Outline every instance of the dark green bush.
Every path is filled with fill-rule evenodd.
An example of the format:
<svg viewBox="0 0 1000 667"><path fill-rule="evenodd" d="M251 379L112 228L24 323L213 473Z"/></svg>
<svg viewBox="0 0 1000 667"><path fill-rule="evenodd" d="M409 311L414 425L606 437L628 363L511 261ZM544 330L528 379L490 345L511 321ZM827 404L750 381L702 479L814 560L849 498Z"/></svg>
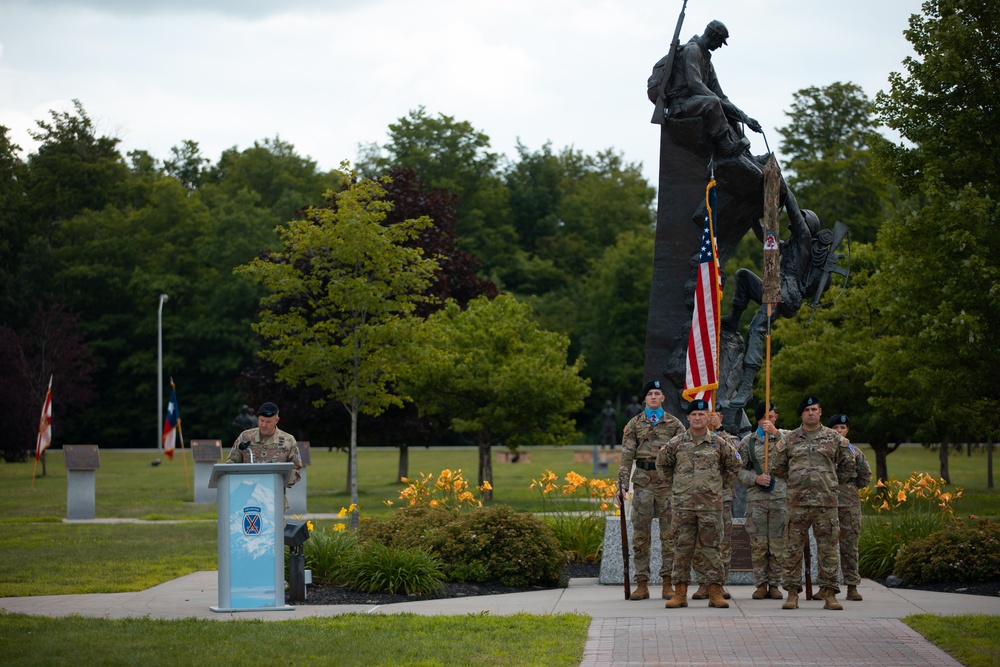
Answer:
<svg viewBox="0 0 1000 667"><path fill-rule="evenodd" d="M896 562L898 552L902 546L926 537L943 528L947 519L946 515L921 512L899 512L887 515L865 515L862 520L862 528L858 546L859 554L859 572L862 577L877 579L892 573Z"/></svg>
<svg viewBox="0 0 1000 667"><path fill-rule="evenodd" d="M460 513L423 507L401 509L387 518L375 518L362 523L359 531L362 542L375 542L394 547L420 547L431 551L442 561L446 577L451 581L472 582L492 581L511 586L558 585L565 558L550 527L531 514L517 512L505 505L466 513Z"/></svg>
<svg viewBox="0 0 1000 667"><path fill-rule="evenodd" d="M985 521L969 525L959 522L919 540L906 544L897 556L894 574L909 584L916 585L943 582L975 583L1000 581L1000 522Z"/></svg>
<svg viewBox="0 0 1000 667"><path fill-rule="evenodd" d="M369 593L375 592L402 593L409 595L433 595L443 592L442 581L444 577L439 560L423 548L388 547L376 542L365 542L360 544L353 557L345 566L344 584L353 589Z"/></svg>
<svg viewBox="0 0 1000 667"><path fill-rule="evenodd" d="M303 544L303 551L306 569L311 570L314 582L317 583L338 585L344 582L347 565L352 561L357 550L357 543L356 534L352 531L315 530L310 533L310 539Z"/></svg>

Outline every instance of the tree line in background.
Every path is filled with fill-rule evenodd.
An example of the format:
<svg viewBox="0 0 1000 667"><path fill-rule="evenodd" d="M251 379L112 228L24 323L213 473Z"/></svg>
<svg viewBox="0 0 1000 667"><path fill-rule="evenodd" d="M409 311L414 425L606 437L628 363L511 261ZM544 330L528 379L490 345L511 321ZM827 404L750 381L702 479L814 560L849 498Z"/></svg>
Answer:
<svg viewBox="0 0 1000 667"><path fill-rule="evenodd" d="M80 101L71 112L52 112L33 134L39 148L25 157L0 128L0 402L17 416L4 446L30 450L48 375L55 373L55 442L97 442L106 447L153 447L163 413L156 404L157 295L170 295L163 312L164 371L177 382L186 435L228 440L242 402L277 401L294 433L321 447L348 447L354 432L360 444L415 445L441 441L523 445L552 425L565 443L579 427L593 439L605 399L622 407L641 385L655 223L654 190L639 168L611 148L591 156L570 148L518 146L512 159L492 151L488 136L468 122L417 108L389 126L386 144L361 144L355 166L326 171L278 138L227 150L214 165L186 140L162 161L141 150L122 156L113 137L99 136ZM851 82L812 87L796 92L778 154L786 177L802 206L815 210L826 227L840 219L852 228L849 283L832 287L821 308L775 326L771 397L785 410L784 427L796 422L791 409L806 392L821 395L826 413L848 412L858 440L873 443L879 477L885 477L885 458L900 441L989 442L998 432L998 307L996 114L997 8L985 0L929 0L906 33L916 52L873 102ZM397 241L435 263L425 284L408 288L414 316L452 328L447 339L425 332L425 344L442 352L434 359L412 352L387 388L439 398L419 405L401 399L368 411L356 409L316 378L294 375L290 359L274 353L283 333L265 328L290 314L315 328L323 312L241 267L298 267L301 280L333 250L280 236L296 226L306 233L346 214L337 198L389 175L365 200L383 216L370 222L386 229L422 219L408 238ZM488 391L506 360L498 352L462 369L468 382L451 401L437 390L462 353L443 344L453 338L476 340L463 320L501 328L496 314L525 319L521 346L555 348L589 385L589 396L565 395L566 423L525 425L515 433L481 428L486 416L457 396ZM760 267L760 243L748 237L724 271ZM884 124L907 142L891 143L876 131ZM327 331L329 354L347 334ZM499 295L506 295L492 313L476 311ZM328 296L329 276L313 287ZM504 382L532 382L514 371Z"/></svg>

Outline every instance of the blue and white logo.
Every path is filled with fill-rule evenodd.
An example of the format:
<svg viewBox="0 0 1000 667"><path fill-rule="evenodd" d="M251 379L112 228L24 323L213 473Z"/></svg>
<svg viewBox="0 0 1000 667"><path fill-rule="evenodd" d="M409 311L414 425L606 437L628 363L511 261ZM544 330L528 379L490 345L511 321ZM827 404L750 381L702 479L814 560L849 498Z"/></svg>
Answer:
<svg viewBox="0 0 1000 667"><path fill-rule="evenodd" d="M260 535L262 526L261 513L261 507L245 507L243 510L244 514L243 521L243 533L246 535Z"/></svg>

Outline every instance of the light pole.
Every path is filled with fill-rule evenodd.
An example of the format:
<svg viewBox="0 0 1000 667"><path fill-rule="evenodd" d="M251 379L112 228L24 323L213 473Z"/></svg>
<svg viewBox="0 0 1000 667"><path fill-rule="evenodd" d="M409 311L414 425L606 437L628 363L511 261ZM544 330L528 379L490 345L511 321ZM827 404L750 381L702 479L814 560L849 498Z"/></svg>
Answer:
<svg viewBox="0 0 1000 667"><path fill-rule="evenodd" d="M162 450L162 401L163 389L162 378L163 374L162 367L162 313L163 305L168 299L168 294L162 294L159 296L158 317L158 369L156 387L157 385L157 448Z"/></svg>

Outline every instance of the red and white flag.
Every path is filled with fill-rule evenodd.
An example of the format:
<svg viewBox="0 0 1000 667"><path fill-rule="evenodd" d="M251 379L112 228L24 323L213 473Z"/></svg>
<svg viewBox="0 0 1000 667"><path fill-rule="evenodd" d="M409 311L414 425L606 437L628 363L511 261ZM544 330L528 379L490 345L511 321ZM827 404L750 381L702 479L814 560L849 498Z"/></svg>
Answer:
<svg viewBox="0 0 1000 667"><path fill-rule="evenodd" d="M175 451L179 420L180 420L178 404L174 385L171 382L171 392L164 422L162 438L163 450L167 457L172 460Z"/></svg>
<svg viewBox="0 0 1000 667"><path fill-rule="evenodd" d="M50 376L50 380L43 407L39 425L36 446L36 462L40 459L43 452L50 446L52 438L52 429L51 425L52 415L52 376Z"/></svg>
<svg viewBox="0 0 1000 667"><path fill-rule="evenodd" d="M714 232L716 198L715 187L716 183L713 179L708 185L706 195L707 211L701 244L692 320L687 349L685 382L682 397L689 401L707 398L711 391L718 388L719 381L718 362L721 288Z"/></svg>

